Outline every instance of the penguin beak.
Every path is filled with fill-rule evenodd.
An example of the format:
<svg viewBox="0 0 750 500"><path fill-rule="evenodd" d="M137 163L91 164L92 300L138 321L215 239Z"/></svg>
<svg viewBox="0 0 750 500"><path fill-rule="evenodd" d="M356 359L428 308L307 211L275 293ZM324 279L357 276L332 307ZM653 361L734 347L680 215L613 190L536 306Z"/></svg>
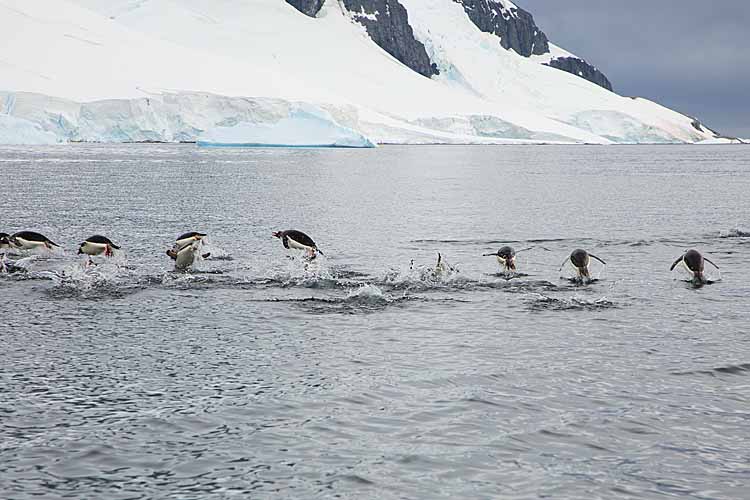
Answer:
<svg viewBox="0 0 750 500"><path fill-rule="evenodd" d="M281 238L281 232L279 231L275 232L274 233L273 231L272 236L277 238Z"/></svg>

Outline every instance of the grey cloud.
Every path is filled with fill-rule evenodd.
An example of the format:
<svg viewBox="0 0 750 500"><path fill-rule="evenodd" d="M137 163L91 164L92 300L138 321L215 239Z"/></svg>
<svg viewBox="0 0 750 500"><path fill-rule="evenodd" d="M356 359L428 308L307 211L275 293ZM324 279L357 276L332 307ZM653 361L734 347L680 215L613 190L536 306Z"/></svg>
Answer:
<svg viewBox="0 0 750 500"><path fill-rule="evenodd" d="M710 126L726 134L750 137L750 10L750 0L721 0L713 2L702 0L631 0L626 2L578 0L516 0L517 4L533 14L537 23L553 42L575 53L601 69L609 77L618 93L648 97L670 107L699 118Z"/></svg>

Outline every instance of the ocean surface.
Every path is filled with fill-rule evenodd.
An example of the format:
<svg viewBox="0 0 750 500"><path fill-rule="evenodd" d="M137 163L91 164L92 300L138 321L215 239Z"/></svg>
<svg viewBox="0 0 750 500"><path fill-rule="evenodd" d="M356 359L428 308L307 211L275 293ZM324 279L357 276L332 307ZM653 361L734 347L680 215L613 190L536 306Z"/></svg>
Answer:
<svg viewBox="0 0 750 500"><path fill-rule="evenodd" d="M266 498L422 499L488 498L620 499L643 498L738 499L750 497L750 146L462 146L382 147L372 150L199 149L193 145L71 145L56 147L0 147L0 231L38 230L63 247L57 251L7 257L0 287L0 498L173 499ZM206 258L189 273L176 272L165 252L180 233L193 230L207 232ZM697 248L721 268L709 271L709 285L695 286L681 267L669 272L671 263L689 248ZM272 231L297 228L311 235L325 255L309 263L285 250ZM117 255L88 268L76 253L80 241L99 232L123 247ZM585 248L608 263L591 265L596 281L578 285L562 262L576 248ZM505 276L490 253L507 243L518 250L518 276ZM434 273L438 251L455 270Z"/></svg>

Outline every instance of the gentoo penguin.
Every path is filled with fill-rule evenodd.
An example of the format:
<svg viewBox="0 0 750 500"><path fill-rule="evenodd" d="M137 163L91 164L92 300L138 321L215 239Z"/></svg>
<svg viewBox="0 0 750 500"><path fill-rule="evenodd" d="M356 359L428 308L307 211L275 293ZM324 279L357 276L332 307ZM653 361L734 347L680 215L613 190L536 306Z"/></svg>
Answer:
<svg viewBox="0 0 750 500"><path fill-rule="evenodd" d="M115 245L112 241L105 237L100 235L93 235L85 240L79 247L78 254L85 254L89 256L87 263L87 265L93 264L92 256L104 254L105 257L110 257L114 255L113 249L120 250L119 246Z"/></svg>
<svg viewBox="0 0 750 500"><path fill-rule="evenodd" d="M438 251L436 265L434 271L435 276L441 276L444 274L451 274L458 271L457 269L449 264L448 262L443 259L442 254Z"/></svg>
<svg viewBox="0 0 750 500"><path fill-rule="evenodd" d="M707 258L703 257L697 250L691 249L681 256L671 265L670 270L671 272L680 262L684 263L685 267L692 273L695 280L706 281L704 275L704 261L708 262L717 269L719 269L719 267Z"/></svg>
<svg viewBox="0 0 750 500"><path fill-rule="evenodd" d="M44 247L50 250L54 247L58 247L60 246L53 242L43 235L32 231L23 231L15 233L9 237L10 246L22 250L31 250L37 248Z"/></svg>
<svg viewBox="0 0 750 500"><path fill-rule="evenodd" d="M175 268L179 270L186 270L194 263L196 256L198 256L203 243L203 239L207 234L195 232L188 232L178 237L173 247L166 252L169 257L175 260ZM202 258L208 258L210 253L202 254Z"/></svg>
<svg viewBox="0 0 750 500"><path fill-rule="evenodd" d="M560 270L568 260L575 268L578 274L578 278L584 279L582 278L591 279L589 267L590 258L593 258L606 265L604 261L596 256L587 252L587 251L580 249L575 249L565 260L561 265Z"/></svg>
<svg viewBox="0 0 750 500"><path fill-rule="evenodd" d="M11 246L10 240L10 236L9 234L0 232L0 250L9 249Z"/></svg>
<svg viewBox="0 0 750 500"><path fill-rule="evenodd" d="M85 254L91 256L101 255L102 253L107 257L111 257L113 254L113 250L120 250L119 246L115 245L112 241L105 237L100 235L93 235L85 240L79 247L78 254Z"/></svg>
<svg viewBox="0 0 750 500"><path fill-rule="evenodd" d="M509 246L503 246L496 253L484 254L482 256L495 256L499 264L503 267L504 271L509 272L516 270L515 260L516 254L515 250Z"/></svg>
<svg viewBox="0 0 750 500"><path fill-rule="evenodd" d="M274 232L272 235L282 240L283 246L287 249L304 250L307 258L311 260L316 258L318 252L322 254L324 253L318 249L315 242L307 235L300 231L292 230Z"/></svg>

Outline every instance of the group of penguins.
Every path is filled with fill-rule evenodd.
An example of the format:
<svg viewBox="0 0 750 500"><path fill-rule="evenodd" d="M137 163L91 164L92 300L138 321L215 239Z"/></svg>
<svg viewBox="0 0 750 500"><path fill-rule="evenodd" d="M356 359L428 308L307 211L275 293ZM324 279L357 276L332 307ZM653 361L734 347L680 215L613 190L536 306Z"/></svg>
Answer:
<svg viewBox="0 0 750 500"><path fill-rule="evenodd" d="M183 271L189 269L199 256L204 259L209 258L211 253L201 253L205 233L192 231L180 235L170 249L165 252L175 263L175 269ZM0 233L0 251L9 249L25 251L43 248L50 250L59 246L43 235L32 231L23 231L12 234ZM273 231L272 236L280 239L284 248L303 251L305 260L311 261L316 258L318 253L323 254L311 237L299 230ZM707 281L704 274L706 261L718 270L717 265L696 250L692 249L687 251L674 261L670 268L670 272L679 264L683 264L692 275L694 281L703 283ZM77 254L86 254L89 258L86 265L94 264L91 257L103 255L110 258L120 247L103 235L93 235L80 244ZM561 269L569 262L576 271L576 279L582 281L591 280L590 262L592 258L606 265L602 259L582 249L576 249L562 262ZM516 273L516 252L511 246L503 246L497 252L483 255L495 257L505 273ZM434 272L441 275L452 268L443 260L442 256L439 252ZM4 261L0 261L0 271L4 265Z"/></svg>
<svg viewBox="0 0 750 500"><path fill-rule="evenodd" d="M205 259L210 258L210 253L201 253L204 239L208 234L192 231L180 235L166 253L175 263L175 268L182 271L187 270L192 266L198 257ZM0 251L28 251L43 248L50 250L61 247L42 234L32 231L22 231L12 234L0 233ZM304 251L306 260L316 259L318 253L322 254L312 239L303 232L295 230L273 232L273 236L281 240L285 248ZM93 235L80 244L78 254L88 255L87 265L95 265L92 257L99 256L112 257L120 247L103 235ZM0 260L0 271L4 262Z"/></svg>

